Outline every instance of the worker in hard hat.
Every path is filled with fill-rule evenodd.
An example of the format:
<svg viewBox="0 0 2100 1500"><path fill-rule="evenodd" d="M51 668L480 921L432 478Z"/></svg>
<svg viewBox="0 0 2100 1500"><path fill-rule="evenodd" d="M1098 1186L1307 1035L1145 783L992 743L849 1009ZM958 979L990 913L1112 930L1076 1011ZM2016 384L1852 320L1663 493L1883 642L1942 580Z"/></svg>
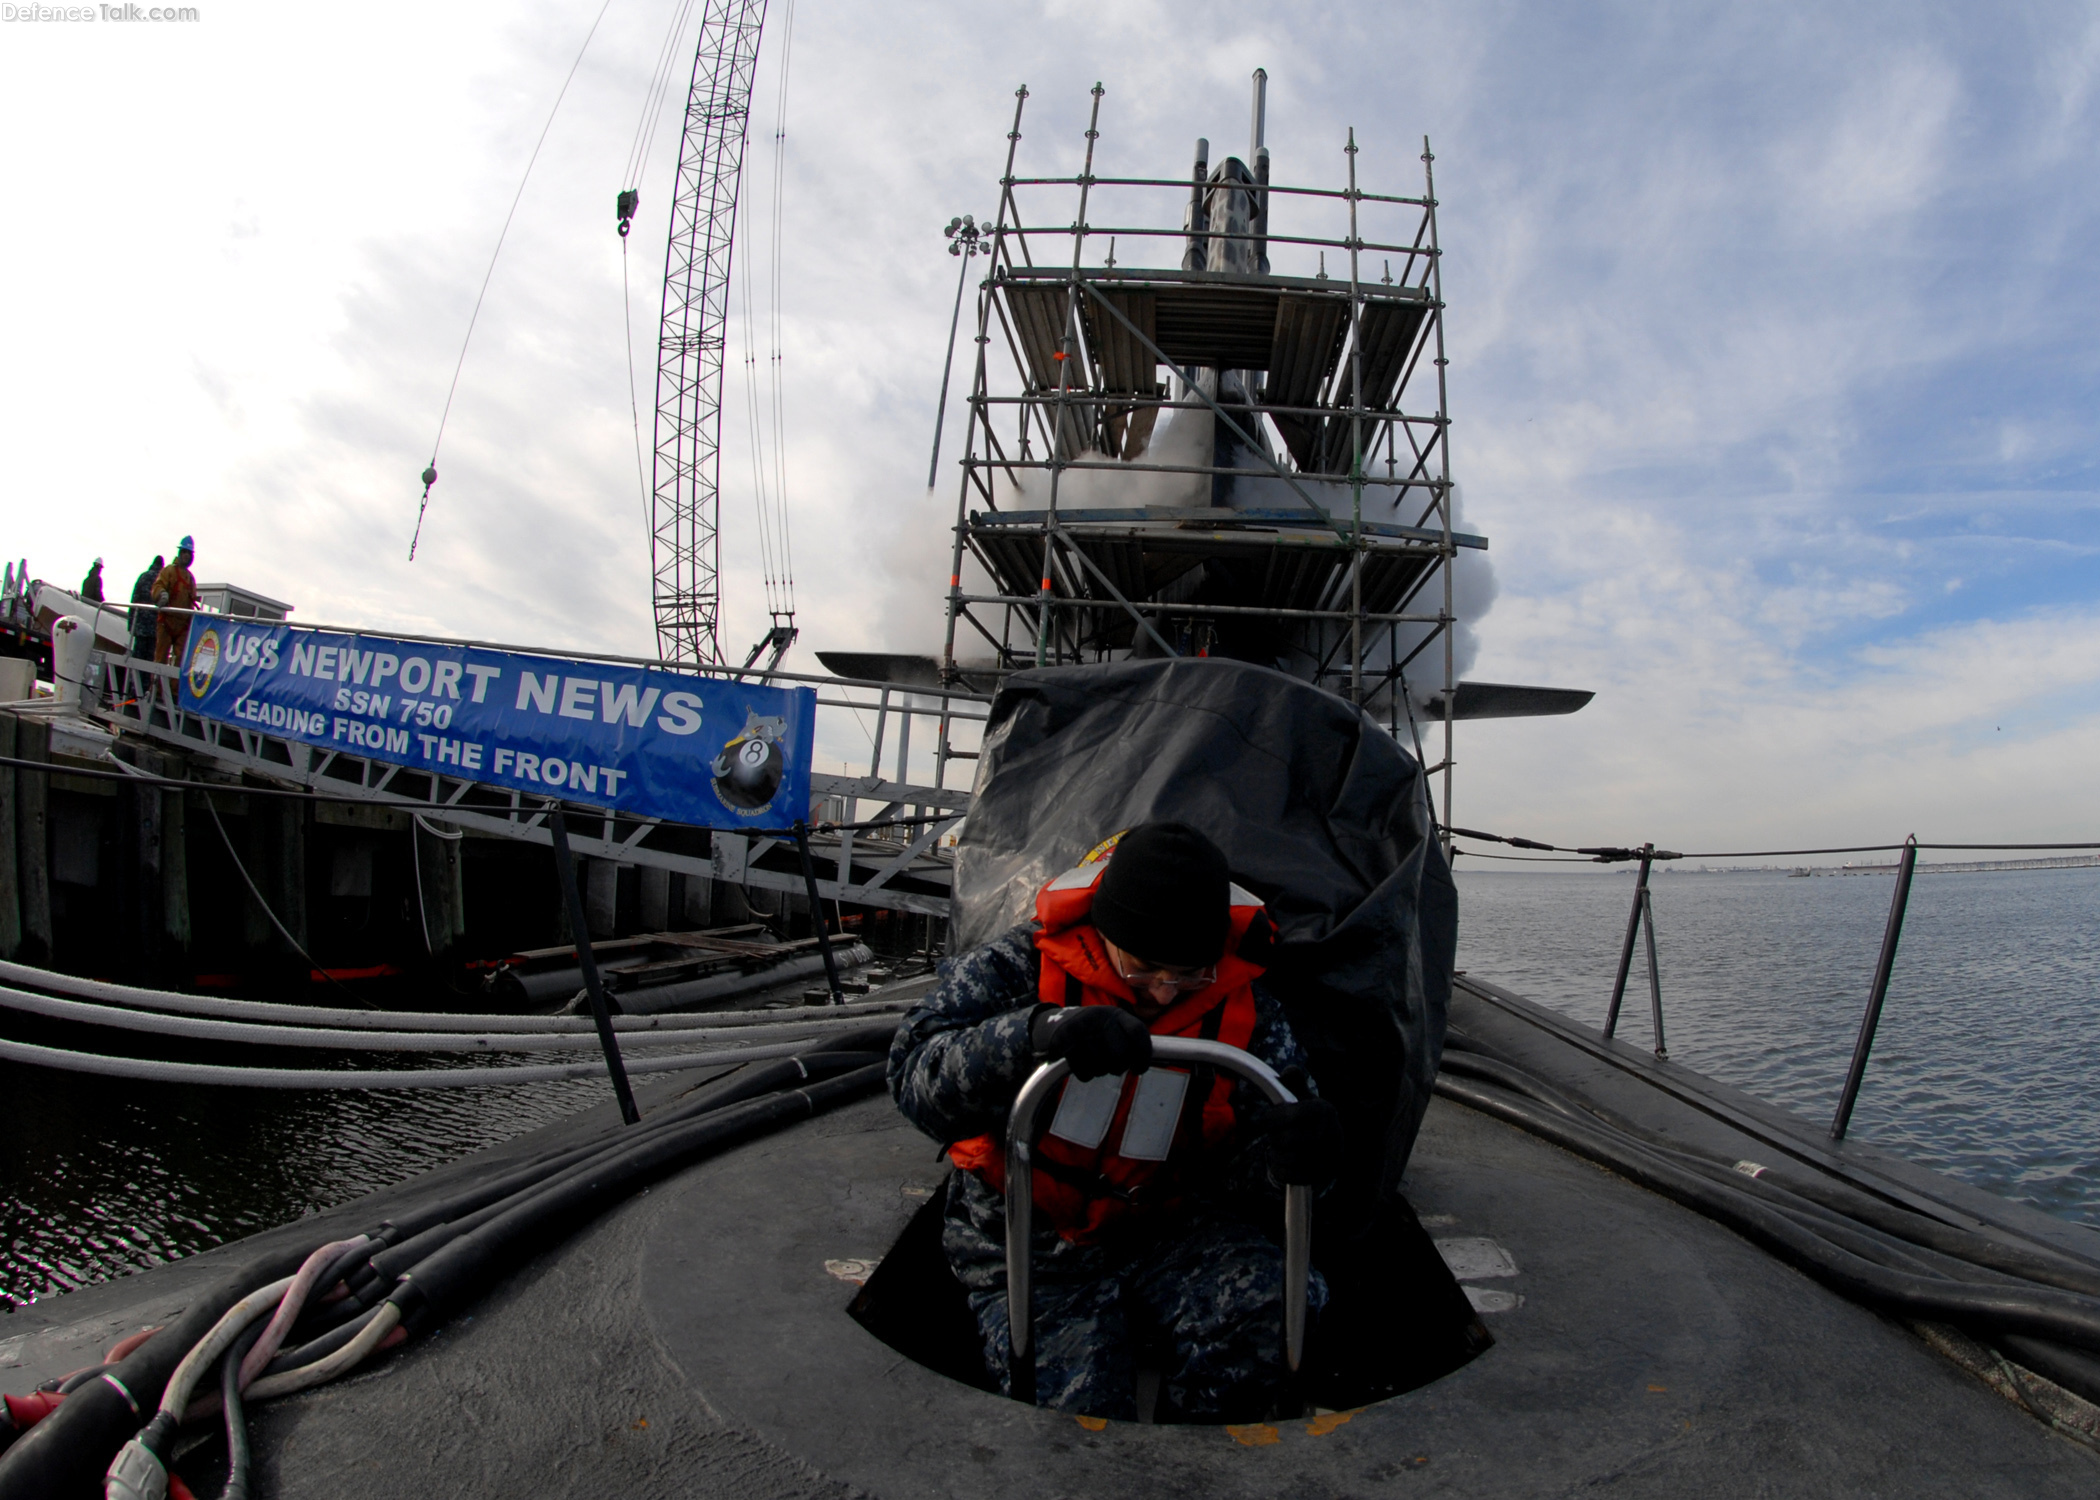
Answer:
<svg viewBox="0 0 2100 1500"><path fill-rule="evenodd" d="M156 662L180 665L190 621L188 614L172 615L167 611L195 609L198 588L190 567L195 556L192 537L183 536L174 559L161 570L153 585L153 602L162 608L158 614L154 658Z"/></svg>
<svg viewBox="0 0 2100 1500"><path fill-rule="evenodd" d="M94 561L81 586L80 597L85 601L100 603L104 601L103 566L103 559L98 557Z"/></svg>
<svg viewBox="0 0 2100 1500"><path fill-rule="evenodd" d="M1345 1144L1339 1111L1313 1095L1302 1051L1276 998L1258 982L1275 930L1261 903L1232 883L1223 854L1207 836L1181 823L1151 823L1113 838L1038 893L1035 920L944 964L938 984L907 1016L890 1051L888 1084L904 1115L940 1142L959 1169L948 1186L942 1249L970 1298L990 1371L1011 1394L1005 1264L1004 1144L1008 1113L1021 1086L1043 1060L1063 1058L1072 1066L1052 1122L1034 1150L1033 1335L1036 1400L1043 1406L1109 1418L1136 1417L1132 1314L1172 1345L1162 1374L1159 1411L1166 1418L1261 1421L1285 1399L1283 1252L1277 1242L1283 1185L1331 1183ZM1241 1047L1285 1076L1300 1102L1274 1107L1250 1084L1215 1073L1151 1066L1153 1037L1206 1038ZM1315 1272L1308 1307L1324 1306L1327 1288Z"/></svg>
<svg viewBox="0 0 2100 1500"><path fill-rule="evenodd" d="M134 609L130 612L129 627L132 641L131 656L151 661L155 653L157 613L148 609ZM165 565L165 556L157 554L148 567L136 577L130 598L133 605L152 604L156 582Z"/></svg>

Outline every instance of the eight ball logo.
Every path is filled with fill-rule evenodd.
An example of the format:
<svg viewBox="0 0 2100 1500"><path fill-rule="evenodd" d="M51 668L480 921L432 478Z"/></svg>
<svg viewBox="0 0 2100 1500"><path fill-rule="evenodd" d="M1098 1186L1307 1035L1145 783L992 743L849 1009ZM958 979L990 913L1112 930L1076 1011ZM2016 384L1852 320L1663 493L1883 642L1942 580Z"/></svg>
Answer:
<svg viewBox="0 0 2100 1500"><path fill-rule="evenodd" d="M759 716L748 712L744 730L727 744L711 764L716 792L727 805L740 810L755 811L766 807L777 794L786 773L786 759L780 742L787 728L784 718Z"/></svg>

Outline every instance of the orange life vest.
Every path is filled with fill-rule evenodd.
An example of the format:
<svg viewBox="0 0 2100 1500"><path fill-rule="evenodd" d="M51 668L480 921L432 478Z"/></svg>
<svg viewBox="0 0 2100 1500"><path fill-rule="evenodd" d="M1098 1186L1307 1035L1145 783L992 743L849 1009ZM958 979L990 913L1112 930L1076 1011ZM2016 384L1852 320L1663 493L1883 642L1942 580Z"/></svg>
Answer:
<svg viewBox="0 0 2100 1500"><path fill-rule="evenodd" d="M1173 1205L1190 1160L1223 1144L1236 1128L1232 1079L1211 1069L1153 1068L1142 1074L1112 1075L1083 1083L1068 1077L1033 1157L1033 1196L1039 1217L1069 1242L1090 1243L1127 1215ZM1131 1005L1136 997L1116 970L1089 913L1112 845L1097 849L1083 862L1038 893L1036 945L1041 959L1039 998L1054 1005ZM1153 1035L1208 1039L1246 1048L1255 1030L1256 1008L1251 985L1265 970L1240 954L1249 929L1269 921L1258 899L1234 885L1227 950L1210 987L1181 997L1148 1025ZM950 1146L950 1159L1004 1194L1006 1162L1002 1138L987 1133Z"/></svg>

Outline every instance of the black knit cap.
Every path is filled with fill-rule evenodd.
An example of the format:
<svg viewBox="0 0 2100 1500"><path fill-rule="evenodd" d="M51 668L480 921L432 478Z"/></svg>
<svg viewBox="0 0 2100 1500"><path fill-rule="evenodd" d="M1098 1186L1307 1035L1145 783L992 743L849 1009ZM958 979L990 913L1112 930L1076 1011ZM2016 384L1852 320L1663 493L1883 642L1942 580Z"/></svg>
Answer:
<svg viewBox="0 0 2100 1500"><path fill-rule="evenodd" d="M1098 884L1091 909L1092 923L1110 942L1136 958L1156 964L1190 968L1212 964L1224 955L1230 922L1230 877L1226 857L1215 843L1198 830L1177 822L1156 822L1136 826L1121 836Z"/></svg>

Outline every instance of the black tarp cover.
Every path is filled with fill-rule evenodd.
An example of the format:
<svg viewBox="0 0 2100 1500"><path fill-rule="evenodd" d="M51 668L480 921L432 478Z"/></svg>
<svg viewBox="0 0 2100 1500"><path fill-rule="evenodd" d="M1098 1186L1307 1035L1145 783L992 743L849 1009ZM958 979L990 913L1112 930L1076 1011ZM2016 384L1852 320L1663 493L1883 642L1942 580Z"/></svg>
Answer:
<svg viewBox="0 0 2100 1500"><path fill-rule="evenodd" d="M1281 932L1269 979L1307 1051L1319 1090L1343 1110L1351 1149L1339 1185L1322 1203L1321 1221L1345 1238L1379 1216L1377 1204L1393 1199L1432 1092L1449 1005L1457 919L1455 888L1434 837L1425 778L1416 759L1352 704L1276 671L1233 661L1180 658L1032 670L1009 678L991 707L974 800L958 849L951 949L960 952L1029 917L1037 890L1111 834L1149 820L1175 819L1204 830L1223 847L1238 882L1264 899Z"/></svg>

